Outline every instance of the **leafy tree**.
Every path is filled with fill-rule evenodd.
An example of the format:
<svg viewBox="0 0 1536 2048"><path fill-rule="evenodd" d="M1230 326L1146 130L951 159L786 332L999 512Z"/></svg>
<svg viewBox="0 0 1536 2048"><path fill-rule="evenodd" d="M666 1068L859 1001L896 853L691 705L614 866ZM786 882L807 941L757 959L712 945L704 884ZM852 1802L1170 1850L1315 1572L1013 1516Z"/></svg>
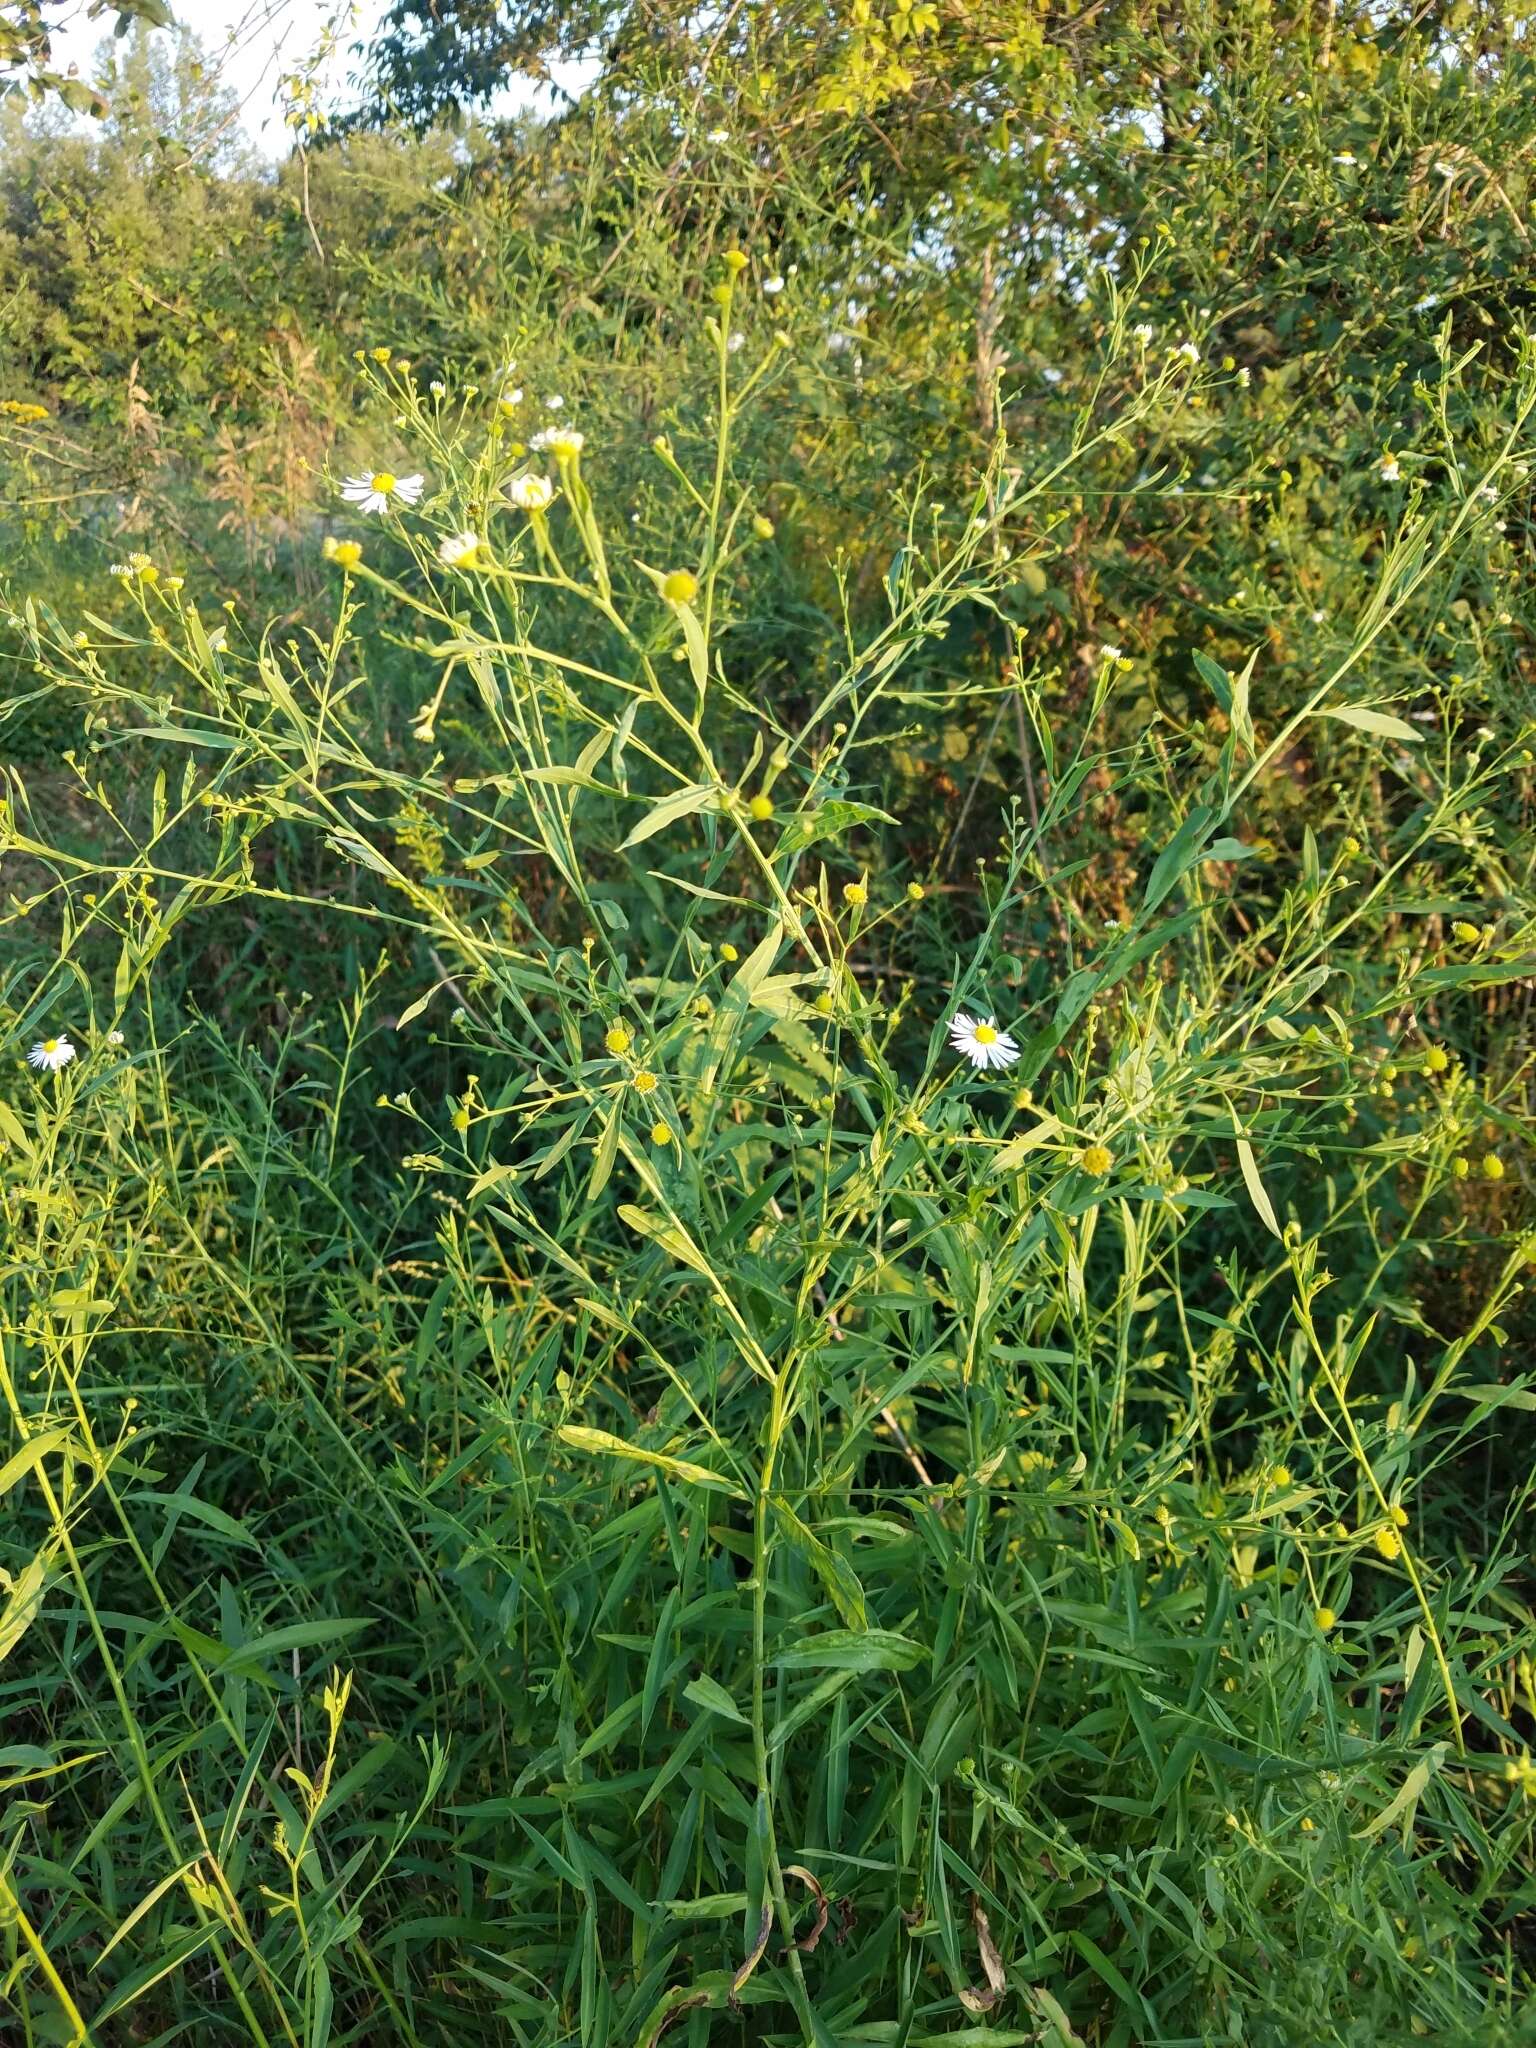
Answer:
<svg viewBox="0 0 1536 2048"><path fill-rule="evenodd" d="M0 97L23 92L35 103L54 96L73 112L103 116L108 105L102 93L73 75L52 69L52 31L60 25L60 14L73 18L79 11L73 0L0 0ZM174 18L168 0L88 0L87 19L116 15L116 33L123 37L137 22L159 28L172 27Z"/></svg>

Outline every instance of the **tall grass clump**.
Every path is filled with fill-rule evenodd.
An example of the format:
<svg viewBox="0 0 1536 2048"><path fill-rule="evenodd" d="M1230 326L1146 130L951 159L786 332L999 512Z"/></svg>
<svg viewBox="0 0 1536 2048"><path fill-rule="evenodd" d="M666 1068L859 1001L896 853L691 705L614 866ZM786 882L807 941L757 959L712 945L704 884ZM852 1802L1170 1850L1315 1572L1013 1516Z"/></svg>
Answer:
<svg viewBox="0 0 1536 2048"><path fill-rule="evenodd" d="M987 363L977 459L884 479L857 546L839 551L807 448L849 395L846 345L812 349L798 284L734 239L708 266L642 438L553 319L475 355L358 335L346 419L304 547L323 592L252 611L164 533L123 556L73 609L8 581L9 762L0 829L6 1075L0 1093L1 2014L16 2042L479 2043L631 2048L768 2040L816 2048L1526 2040L1533 1978L1530 1043L1536 738L1522 564L1536 352L1518 337L1489 359L1437 327L1416 374L1412 436L1361 452L1332 530L1250 425L1223 480L1209 426L1252 388L1207 321L1152 319L1182 254L1172 234L1087 275L1081 354L1053 385L1051 436L1015 434L1001 363ZM952 1041L956 1014L989 1021L1008 1065L975 1064ZM1152 579L1136 640L1068 635L1078 600L1113 633ZM1217 579L1225 521L1259 559Z"/></svg>

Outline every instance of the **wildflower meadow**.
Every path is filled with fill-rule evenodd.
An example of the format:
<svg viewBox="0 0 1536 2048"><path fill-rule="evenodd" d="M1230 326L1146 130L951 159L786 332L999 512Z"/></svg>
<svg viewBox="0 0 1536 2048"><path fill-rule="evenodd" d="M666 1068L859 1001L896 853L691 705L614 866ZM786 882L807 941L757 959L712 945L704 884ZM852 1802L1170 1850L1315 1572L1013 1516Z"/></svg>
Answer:
<svg viewBox="0 0 1536 2048"><path fill-rule="evenodd" d="M0 2031L3 2048L491 2048L1307 2048L1536 2042L1536 1314L1536 556L1536 13L1529 6L913 0L318 3L99 6L100 50L70 70L64 5L2 0L0 31Z"/></svg>

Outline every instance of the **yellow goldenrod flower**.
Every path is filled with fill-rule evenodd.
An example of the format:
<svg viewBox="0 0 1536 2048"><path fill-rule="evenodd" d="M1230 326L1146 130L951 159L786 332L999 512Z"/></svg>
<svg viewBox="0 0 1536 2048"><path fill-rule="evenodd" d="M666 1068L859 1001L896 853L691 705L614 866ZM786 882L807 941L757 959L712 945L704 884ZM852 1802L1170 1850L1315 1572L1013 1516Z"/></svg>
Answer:
<svg viewBox="0 0 1536 2048"><path fill-rule="evenodd" d="M632 1034L622 1022L616 1022L605 1034L604 1043L608 1051L615 1056L622 1056L629 1048L632 1043Z"/></svg>
<svg viewBox="0 0 1536 2048"><path fill-rule="evenodd" d="M1113 1165L1113 1155L1107 1146L1099 1143L1093 1143L1084 1148L1079 1155L1078 1163L1082 1170L1095 1177L1101 1177L1109 1172Z"/></svg>
<svg viewBox="0 0 1536 2048"><path fill-rule="evenodd" d="M647 1096L655 1091L659 1084L658 1076L651 1070L642 1068L633 1075L633 1086L640 1095Z"/></svg>
<svg viewBox="0 0 1536 2048"><path fill-rule="evenodd" d="M669 1144L672 1139L672 1133L670 1127L664 1122L658 1121L652 1128L650 1135L653 1144L660 1146Z"/></svg>
<svg viewBox="0 0 1536 2048"><path fill-rule="evenodd" d="M739 957L738 949L729 942L722 942L718 949L721 958L728 963L737 961Z"/></svg>
<svg viewBox="0 0 1536 2048"><path fill-rule="evenodd" d="M850 882L843 885L842 896L845 903L851 907L862 907L868 903L868 888L863 882Z"/></svg>
<svg viewBox="0 0 1536 2048"><path fill-rule="evenodd" d="M1383 1558L1389 1561L1397 1559L1402 1553L1402 1540L1396 1528L1384 1525L1375 1532L1373 1540L1376 1549Z"/></svg>
<svg viewBox="0 0 1536 2048"><path fill-rule="evenodd" d="M1490 1152L1483 1157L1481 1164L1481 1171L1484 1178L1490 1181L1497 1181L1503 1178L1505 1170L1502 1160L1496 1153Z"/></svg>

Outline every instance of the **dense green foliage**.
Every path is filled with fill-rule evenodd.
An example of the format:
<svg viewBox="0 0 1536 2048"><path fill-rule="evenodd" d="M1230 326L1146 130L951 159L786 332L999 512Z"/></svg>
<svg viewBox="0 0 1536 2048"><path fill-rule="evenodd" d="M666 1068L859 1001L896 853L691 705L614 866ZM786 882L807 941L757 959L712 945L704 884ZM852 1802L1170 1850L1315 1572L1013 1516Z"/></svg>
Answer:
<svg viewBox="0 0 1536 2048"><path fill-rule="evenodd" d="M1531 53L1523 10L1040 9L729 10L708 46L671 9L603 11L608 61L571 113L445 134L428 117L569 46L574 16L489 8L483 81L398 9L374 71L415 67L384 124L320 122L275 173L248 156L191 47L130 39L94 133L10 107L0 179L5 779L0 817L0 1400L0 2039L34 2042L785 2044L1512 2043L1530 2038L1533 1825L1531 1013L1536 916ZM948 1042L955 1011L995 1018L1021 1049L1006 1072L977 1071ZM351 475L376 479L382 515L339 494Z"/></svg>

